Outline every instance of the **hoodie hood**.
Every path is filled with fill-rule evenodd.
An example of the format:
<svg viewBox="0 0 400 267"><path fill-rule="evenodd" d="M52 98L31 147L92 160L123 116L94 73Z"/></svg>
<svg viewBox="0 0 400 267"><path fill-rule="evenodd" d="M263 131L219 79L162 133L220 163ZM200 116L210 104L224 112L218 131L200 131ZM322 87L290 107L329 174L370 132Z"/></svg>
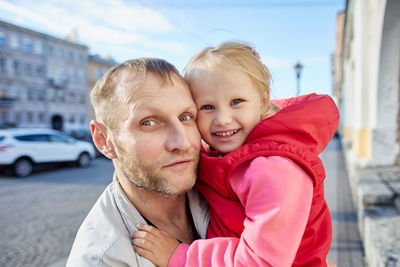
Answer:
<svg viewBox="0 0 400 267"><path fill-rule="evenodd" d="M280 144L285 143L289 143L298 147L306 149L313 153L318 155L325 149L337 128L340 116L337 108L332 98L327 95L311 94L293 98L277 100L272 100L273 103L278 106L281 110L273 115L265 119L255 126L243 144L250 144L254 142L259 142L260 139L270 142L275 142Z"/></svg>

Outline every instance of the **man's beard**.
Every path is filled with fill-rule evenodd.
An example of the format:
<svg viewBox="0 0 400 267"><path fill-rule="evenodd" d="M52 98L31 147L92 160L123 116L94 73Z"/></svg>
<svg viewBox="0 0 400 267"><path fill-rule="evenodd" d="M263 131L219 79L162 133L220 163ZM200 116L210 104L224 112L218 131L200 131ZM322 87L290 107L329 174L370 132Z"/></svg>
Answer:
<svg viewBox="0 0 400 267"><path fill-rule="evenodd" d="M119 151L118 159L120 163L121 170L129 182L135 186L146 190L168 196L173 196L185 193L193 187L196 181L197 169L199 158L199 152L194 150L194 149L189 152L177 152L177 156L181 156L183 158L192 158L195 165L193 169L193 173L188 174L184 183L179 183L179 187L178 189L175 182L156 173L156 171L160 165L153 161L151 164L146 164L133 155L129 155L119 144L116 144ZM179 177L176 178L181 181Z"/></svg>

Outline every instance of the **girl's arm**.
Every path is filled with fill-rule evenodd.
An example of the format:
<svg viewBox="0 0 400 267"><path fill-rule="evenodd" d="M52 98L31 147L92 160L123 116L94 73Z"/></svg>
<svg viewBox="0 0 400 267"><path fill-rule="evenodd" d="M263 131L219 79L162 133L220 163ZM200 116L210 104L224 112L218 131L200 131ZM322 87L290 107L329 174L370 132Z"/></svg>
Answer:
<svg viewBox="0 0 400 267"><path fill-rule="evenodd" d="M189 245L181 244L174 253L169 262L169 266L291 266L295 256L305 229L311 205L313 190L312 181L305 172L289 159L275 156L269 157L259 157L240 166L232 176L231 181L232 190L236 193L245 209L246 217L244 224L244 230L240 238L217 238L205 240L198 240Z"/></svg>

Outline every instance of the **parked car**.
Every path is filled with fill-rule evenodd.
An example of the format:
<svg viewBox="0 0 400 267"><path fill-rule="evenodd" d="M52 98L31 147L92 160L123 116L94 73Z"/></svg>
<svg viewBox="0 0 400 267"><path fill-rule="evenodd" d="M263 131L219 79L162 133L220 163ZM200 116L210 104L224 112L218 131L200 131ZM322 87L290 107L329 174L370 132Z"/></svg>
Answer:
<svg viewBox="0 0 400 267"><path fill-rule="evenodd" d="M11 129L0 130L0 167L10 167L16 176L22 177L31 175L34 165L46 163L71 162L75 162L79 167L88 167L95 156L95 151L92 144L88 142L78 140L64 133L50 129L15 128Z"/></svg>
<svg viewBox="0 0 400 267"><path fill-rule="evenodd" d="M96 158L100 157L104 157L104 155L95 147L90 130L91 129L75 129L68 132L67 132L68 134L76 139L89 142L90 143L93 145L95 152L95 156Z"/></svg>

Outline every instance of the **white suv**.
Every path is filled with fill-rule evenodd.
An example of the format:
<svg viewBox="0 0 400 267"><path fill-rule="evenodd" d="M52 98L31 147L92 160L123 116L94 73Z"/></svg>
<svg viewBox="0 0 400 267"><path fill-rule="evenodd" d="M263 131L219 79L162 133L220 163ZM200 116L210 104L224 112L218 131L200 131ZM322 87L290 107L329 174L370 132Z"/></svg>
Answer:
<svg viewBox="0 0 400 267"><path fill-rule="evenodd" d="M34 164L57 162L76 162L78 166L84 167L88 167L95 156L95 150L91 143L77 140L70 136L61 132L55 130L47 129L16 128L10 129L0 130L0 167L11 167L15 175L22 177L30 175L33 169Z"/></svg>

